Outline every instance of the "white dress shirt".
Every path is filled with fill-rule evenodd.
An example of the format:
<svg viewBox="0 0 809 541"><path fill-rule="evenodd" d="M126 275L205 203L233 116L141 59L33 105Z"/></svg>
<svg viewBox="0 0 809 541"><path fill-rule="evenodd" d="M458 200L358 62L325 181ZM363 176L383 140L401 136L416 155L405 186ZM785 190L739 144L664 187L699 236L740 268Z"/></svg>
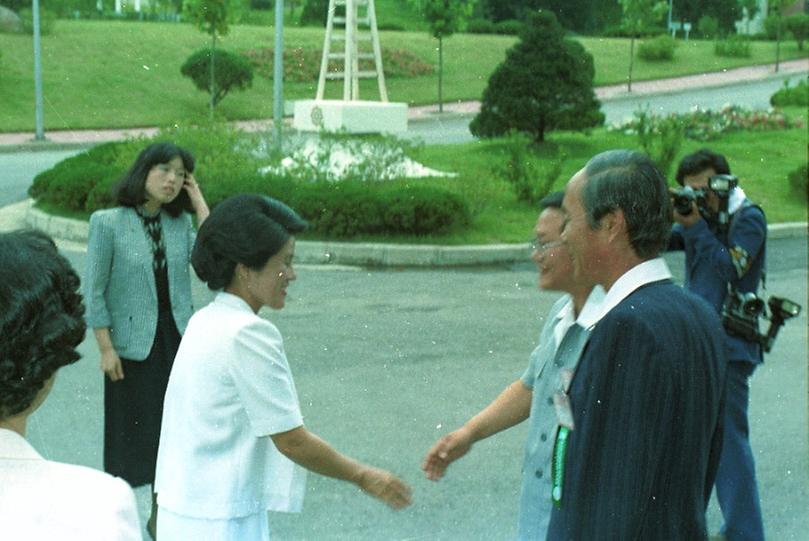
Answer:
<svg viewBox="0 0 809 541"><path fill-rule="evenodd" d="M280 453L269 436L303 426L296 390L285 354L281 335L272 323L256 315L243 299L227 293L219 293L212 302L191 318L175 359L166 394L156 472L156 490L160 507L179 515L205 519L228 519L242 517L267 510L293 512L300 511L305 485L305 471Z"/></svg>
<svg viewBox="0 0 809 541"><path fill-rule="evenodd" d="M602 318L633 292L642 286L650 283L673 278L671 273L664 259L658 257L641 263L632 268L621 276L609 289L601 305L600 314L597 320Z"/></svg>
<svg viewBox="0 0 809 541"><path fill-rule="evenodd" d="M125 481L91 468L46 460L17 432L0 428L0 539L11 541L141 541L141 530L133 491Z"/></svg>

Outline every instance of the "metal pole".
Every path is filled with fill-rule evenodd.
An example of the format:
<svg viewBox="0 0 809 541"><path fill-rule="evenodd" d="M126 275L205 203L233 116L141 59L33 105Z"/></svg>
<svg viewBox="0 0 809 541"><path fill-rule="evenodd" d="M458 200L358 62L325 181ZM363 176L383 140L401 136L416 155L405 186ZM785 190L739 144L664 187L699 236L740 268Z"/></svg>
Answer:
<svg viewBox="0 0 809 541"><path fill-rule="evenodd" d="M284 13L283 0L275 0L275 37L273 85L273 119L274 145L277 152L281 152L282 146L283 101L283 21Z"/></svg>
<svg viewBox="0 0 809 541"><path fill-rule="evenodd" d="M669 9L668 10L668 19L667 24L668 22L667 29L670 33L672 29L672 16L673 4L673 0L669 0L668 5Z"/></svg>
<svg viewBox="0 0 809 541"><path fill-rule="evenodd" d="M43 97L42 84L41 54L40 33L40 25L39 0L33 0L32 10L33 18L33 37L34 59L35 104L35 141L45 141L44 130Z"/></svg>

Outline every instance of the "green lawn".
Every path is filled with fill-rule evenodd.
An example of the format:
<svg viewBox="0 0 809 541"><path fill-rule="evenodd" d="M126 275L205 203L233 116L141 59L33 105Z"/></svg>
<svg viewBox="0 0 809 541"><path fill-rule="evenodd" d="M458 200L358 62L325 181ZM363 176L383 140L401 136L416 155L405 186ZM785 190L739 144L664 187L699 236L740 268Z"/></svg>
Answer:
<svg viewBox="0 0 809 541"><path fill-rule="evenodd" d="M179 73L179 66L195 50L208 44L207 36L188 24L58 20L53 34L42 39L46 130L164 125L196 121L207 116L206 97ZM514 37L460 34L445 40L445 99L450 100L479 99L490 74L503 59L506 51L515 41ZM34 119L32 40L30 36L0 34L0 131L32 130ZM774 43L753 42L751 59L720 59L713 56L713 43L693 40L679 46L674 63L654 64L637 61L635 69L636 80L716 70L750 64L769 62L774 59ZM624 82L627 67L628 41L619 39L579 38L595 57L597 85ZM251 89L229 95L220 105L220 114L229 119L264 118L272 115L272 81L257 76ZM426 77L390 79L388 84L390 99L415 104L432 103L436 98L436 75ZM436 63L436 41L425 32L391 32L381 32L382 46L394 49L409 49L429 63ZM256 47L272 47L273 28L238 24L221 42L225 48L238 51ZM285 30L285 46L322 47L323 29L290 27ZM315 81L285 85L286 100L314 97ZM807 56L791 41L782 43L783 58ZM376 99L374 85L367 81L363 96ZM331 96L337 96L339 91L335 82Z"/></svg>
<svg viewBox="0 0 809 541"><path fill-rule="evenodd" d="M536 219L536 210L529 205L517 202L509 185L489 174L495 165L505 160L502 141L495 140L456 145L439 145L422 148L416 157L427 165L442 170L458 171L469 184L464 185L452 179L443 179L438 182L465 195L480 210L470 228L438 239L389 239L401 242L438 242L446 244L478 244L522 241ZM709 143L686 140L672 169L672 175L680 158L703 147L708 147L727 156L732 170L740 179L740 184L750 198L764 208L770 223L807 221L807 197L790 192L786 175L807 161L807 145L809 138L805 127L781 131L732 133ZM562 189L569 178L584 165L588 159L599 152L615 148L639 148L636 137L599 129L588 135L565 132L549 134L547 143L537 150L538 162L547 166L559 149L567 156L561 174L554 185L554 189ZM788 112L803 116L806 127L807 113L795 107Z"/></svg>
<svg viewBox="0 0 809 541"><path fill-rule="evenodd" d="M454 245L471 244L511 243L525 241L525 232L530 230L536 218L536 209L531 205L517 201L510 185L496 172L506 161L504 140L498 139L479 141L458 145L439 145L416 148L411 152L413 157L428 166L458 173L457 177L407 181L408 184L430 183L460 194L468 203L473 213L473 221L466 228L438 236L355 237L350 240L361 241ZM686 140L674 164L686 154L706 146L727 156L733 172L739 176L741 185L749 197L763 207L770 223L807 221L806 197L790 191L786 175L807 161L807 145L809 138L806 127L778 131L740 132L729 134L709 143ZM639 148L636 137L599 128L589 135L569 132L554 132L549 134L546 143L534 149L535 161L541 176L562 155L564 159L561 172L552 189L562 189L569 178L584 165L589 158L602 151L617 148ZM87 213L68 212L52 206L41 206L47 212L79 219L88 219ZM808 112L798 107L787 108L788 115L802 117L806 126ZM198 178L206 177L201 164ZM318 237L304 234L302 238L313 239Z"/></svg>

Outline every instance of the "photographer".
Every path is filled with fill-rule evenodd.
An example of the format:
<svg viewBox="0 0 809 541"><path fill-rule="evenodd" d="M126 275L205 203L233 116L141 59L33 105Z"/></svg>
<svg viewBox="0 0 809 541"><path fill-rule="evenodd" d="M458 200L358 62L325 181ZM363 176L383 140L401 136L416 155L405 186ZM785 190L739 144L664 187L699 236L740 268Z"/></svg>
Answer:
<svg viewBox="0 0 809 541"><path fill-rule="evenodd" d="M685 288L707 300L720 314L730 291L742 293L757 292L764 266L767 225L763 211L749 201L731 173L725 157L704 148L683 158L678 168L676 180L685 189L674 195L674 225L669 243L669 250L685 250ZM723 446L715 487L724 519L721 536L730 541L764 539L763 526L752 451L750 446L748 418L749 378L763 359L761 343L734 336L725 331L725 341L728 361Z"/></svg>

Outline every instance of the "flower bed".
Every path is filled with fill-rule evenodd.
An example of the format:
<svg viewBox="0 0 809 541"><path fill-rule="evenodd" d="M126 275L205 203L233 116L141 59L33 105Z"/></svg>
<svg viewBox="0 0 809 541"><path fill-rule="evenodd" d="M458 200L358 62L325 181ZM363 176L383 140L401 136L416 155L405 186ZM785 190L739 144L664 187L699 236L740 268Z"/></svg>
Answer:
<svg viewBox="0 0 809 541"><path fill-rule="evenodd" d="M788 129L803 126L803 122L799 119L792 120L778 110L752 110L736 105L727 105L719 110L710 110L697 108L686 114L654 115L648 115L653 128L665 118L673 118L684 124L685 138L701 141L710 141L720 138L723 134L736 131L764 131ZM627 134L635 134L640 124L638 113L634 117L627 121L610 126L610 131L620 131Z"/></svg>
<svg viewBox="0 0 809 541"><path fill-rule="evenodd" d="M322 56L322 49L295 47L284 50L284 80L292 82L305 82L318 81ZM409 50L382 48L382 63L385 76L389 78L410 77L415 77L432 74L435 66L425 62ZM258 74L268 79L273 79L273 68L274 48L253 48L242 52L248 58ZM358 62L360 70L371 70L374 63L370 60L363 59ZM334 72L342 71L342 64L335 61L330 61L329 71Z"/></svg>

